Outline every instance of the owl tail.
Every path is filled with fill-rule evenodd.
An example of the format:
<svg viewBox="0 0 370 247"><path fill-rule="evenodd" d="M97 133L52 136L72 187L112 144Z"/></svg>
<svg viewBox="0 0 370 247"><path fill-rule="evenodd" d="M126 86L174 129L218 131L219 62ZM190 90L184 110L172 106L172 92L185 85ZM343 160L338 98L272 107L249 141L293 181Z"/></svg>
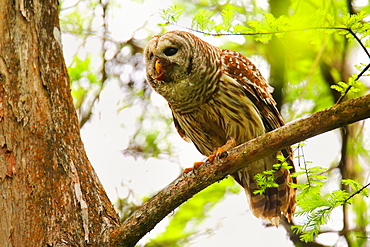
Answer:
<svg viewBox="0 0 370 247"><path fill-rule="evenodd" d="M261 171L261 167L265 167L266 159L255 162L246 168L240 170L235 174L233 176L240 185L245 189L251 210L254 215L259 218L265 219L275 226L279 225L281 214L283 214L287 219L290 222L296 206L296 202L295 197L296 193L296 189L289 186L287 184L296 182L290 176L290 170L281 168L274 173L275 181L278 185L278 187L274 187L266 188L263 194L256 193L258 194L252 193L256 190L260 189L254 178L255 175L267 169L263 168Z"/></svg>

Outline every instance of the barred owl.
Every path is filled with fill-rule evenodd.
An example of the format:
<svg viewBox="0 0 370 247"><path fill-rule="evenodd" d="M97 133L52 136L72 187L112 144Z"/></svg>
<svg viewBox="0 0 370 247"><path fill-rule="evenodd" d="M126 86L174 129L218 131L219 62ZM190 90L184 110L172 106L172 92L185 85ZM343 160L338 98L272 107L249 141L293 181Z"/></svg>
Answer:
<svg viewBox="0 0 370 247"><path fill-rule="evenodd" d="M229 50L218 48L185 31L171 31L161 35L156 35L150 40L145 49L146 71L148 81L154 90L166 99L172 112L174 123L179 135L188 141L192 141L201 154L209 156L218 148L224 145L230 138L234 138L238 145L283 125L284 123L277 109L276 104L270 93L270 87L255 66L245 57L239 53ZM257 217L265 219L277 226L282 213L289 221L295 209L295 190L287 184L297 181L289 176L293 169L275 168L275 181L278 187L267 188L263 194L252 193L259 188L255 180L255 175L264 171L274 169L273 165L277 163L276 153L251 164L232 175L235 180L244 188L253 214ZM285 149L278 152L284 155L288 162L293 166L290 149Z"/></svg>

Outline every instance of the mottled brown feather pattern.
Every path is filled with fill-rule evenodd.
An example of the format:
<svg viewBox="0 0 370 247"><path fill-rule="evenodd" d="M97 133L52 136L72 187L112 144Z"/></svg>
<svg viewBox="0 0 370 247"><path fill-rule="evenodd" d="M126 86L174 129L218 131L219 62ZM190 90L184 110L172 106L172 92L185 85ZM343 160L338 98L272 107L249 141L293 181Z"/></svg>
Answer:
<svg viewBox="0 0 370 247"><path fill-rule="evenodd" d="M271 89L256 67L245 57L239 53L215 47L187 32L179 31L173 31L160 35L154 36L149 42L145 50L148 83L167 100L172 111L175 126L181 137L188 141L191 140L202 154L210 155L218 148L225 144L230 138L234 138L238 145L283 125L284 123L275 105L276 104L270 93ZM287 185L296 181L289 176L291 171L284 169L278 169L275 174L275 180L279 187L266 189L265 193L261 195L256 195L252 192L259 188L254 179L254 175L273 168L273 164L277 163L276 153L251 164L232 175L239 184L245 189L251 210L255 216L266 219L277 226L282 213L290 220L295 209L295 190ZM290 148L280 151L293 166Z"/></svg>

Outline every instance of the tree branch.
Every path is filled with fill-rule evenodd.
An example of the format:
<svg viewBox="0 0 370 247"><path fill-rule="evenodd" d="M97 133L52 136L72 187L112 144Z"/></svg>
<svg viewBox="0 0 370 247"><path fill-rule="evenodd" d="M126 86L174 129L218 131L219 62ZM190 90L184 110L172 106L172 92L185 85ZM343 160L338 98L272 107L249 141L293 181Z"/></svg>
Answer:
<svg viewBox="0 0 370 247"><path fill-rule="evenodd" d="M360 98L349 100L343 103L335 105L323 111L317 112L306 118L292 122L280 128L242 144L228 151L221 156L223 158L217 158L212 162L207 162L195 170L182 175L157 194L149 201L143 205L128 219L122 225L122 226L111 234L111 242L112 246L123 246L128 247L133 246L148 232L167 215L177 207L197 193L213 183L218 181L244 167L248 164L284 148L296 143L320 134L370 117L370 94Z"/></svg>

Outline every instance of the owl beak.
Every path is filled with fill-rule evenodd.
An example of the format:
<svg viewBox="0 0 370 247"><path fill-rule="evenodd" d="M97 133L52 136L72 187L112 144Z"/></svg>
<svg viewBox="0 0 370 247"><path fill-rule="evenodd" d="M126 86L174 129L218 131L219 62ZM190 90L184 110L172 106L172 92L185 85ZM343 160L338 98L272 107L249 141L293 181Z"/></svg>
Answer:
<svg viewBox="0 0 370 247"><path fill-rule="evenodd" d="M161 62L158 58L155 63L155 68L157 79L163 75L164 73L164 71L162 67Z"/></svg>
<svg viewBox="0 0 370 247"><path fill-rule="evenodd" d="M155 68L156 75L154 76L156 80L160 81L169 82L169 78L168 77L165 69L167 68L168 70L169 66L164 67L160 59L156 59L154 68Z"/></svg>

